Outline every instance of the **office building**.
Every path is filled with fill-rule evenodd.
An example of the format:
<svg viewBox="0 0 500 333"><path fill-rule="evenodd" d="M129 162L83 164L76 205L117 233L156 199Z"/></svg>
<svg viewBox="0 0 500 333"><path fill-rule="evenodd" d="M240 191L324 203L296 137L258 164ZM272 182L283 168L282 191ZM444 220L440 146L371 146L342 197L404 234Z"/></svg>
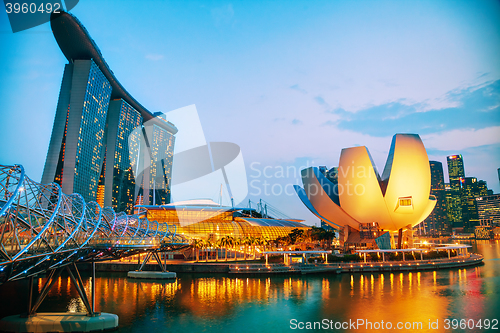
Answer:
<svg viewBox="0 0 500 333"><path fill-rule="evenodd" d="M447 163L449 178L449 182L452 190L460 190L460 178L464 178L465 174L463 160L462 155L451 155L447 157Z"/></svg>
<svg viewBox="0 0 500 333"><path fill-rule="evenodd" d="M464 165L462 155L451 155L447 157L447 163L449 178L449 188L446 192L447 206L449 208L448 217L452 228L462 228L464 225L462 203L461 180L465 175Z"/></svg>
<svg viewBox="0 0 500 333"><path fill-rule="evenodd" d="M484 196L476 198L477 205L478 215L479 220L483 222L483 224L494 225L500 225L500 194L495 194L493 195Z"/></svg>
<svg viewBox="0 0 500 333"><path fill-rule="evenodd" d="M452 189L450 184L445 184L446 211L447 215L447 219L449 224L451 228L462 228L463 226L462 211L460 190Z"/></svg>
<svg viewBox="0 0 500 333"><path fill-rule="evenodd" d="M461 197L462 215L463 221L464 231L469 232L474 231L474 228L479 225L479 220L477 202L476 198L483 197L488 195L487 186L486 182L481 180L479 181L474 177L465 177L461 179Z"/></svg>
<svg viewBox="0 0 500 333"><path fill-rule="evenodd" d="M429 216L424 221L426 234L440 234L450 232L447 215L447 206L442 163L437 161L431 161L429 162L431 174L431 195L436 196L436 206Z"/></svg>

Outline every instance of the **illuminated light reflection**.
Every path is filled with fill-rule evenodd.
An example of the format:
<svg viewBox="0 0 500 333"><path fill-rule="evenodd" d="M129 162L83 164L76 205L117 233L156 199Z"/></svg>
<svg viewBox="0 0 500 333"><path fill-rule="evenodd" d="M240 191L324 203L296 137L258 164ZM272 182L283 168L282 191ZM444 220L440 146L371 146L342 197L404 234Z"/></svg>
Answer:
<svg viewBox="0 0 500 333"><path fill-rule="evenodd" d="M59 276L58 280L57 284L58 282L57 289L59 295L61 292L62 278L63 277Z"/></svg>
<svg viewBox="0 0 500 333"><path fill-rule="evenodd" d="M370 281L371 287L371 292L373 295L374 287L374 277L372 273L371 275Z"/></svg>
<svg viewBox="0 0 500 333"><path fill-rule="evenodd" d="M403 273L401 273L399 274L400 278L399 285L400 292L402 295L403 291L403 280L404 278Z"/></svg>
<svg viewBox="0 0 500 333"><path fill-rule="evenodd" d="M390 281L391 291L391 295L393 294L394 286L394 275L392 272L390 275Z"/></svg>
<svg viewBox="0 0 500 333"><path fill-rule="evenodd" d="M330 286L330 281L328 279L324 278L323 277L322 284L322 298L327 299L329 298Z"/></svg>

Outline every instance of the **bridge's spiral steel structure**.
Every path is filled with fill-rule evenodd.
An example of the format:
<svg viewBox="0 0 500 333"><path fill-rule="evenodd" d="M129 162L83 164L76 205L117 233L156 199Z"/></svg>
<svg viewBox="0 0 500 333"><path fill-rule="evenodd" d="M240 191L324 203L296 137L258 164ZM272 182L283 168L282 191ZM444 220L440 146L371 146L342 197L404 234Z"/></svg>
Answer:
<svg viewBox="0 0 500 333"><path fill-rule="evenodd" d="M153 250L170 250L187 246L189 242L184 236L176 234L176 230L168 230L168 225L160 226L157 221L148 221L145 212L130 216L122 212L117 214L111 207L102 208L95 202L86 203L79 194L66 195L56 183L45 185L35 182L25 175L24 168L20 165L0 166L0 284L12 280L28 277L75 262L109 260Z"/></svg>

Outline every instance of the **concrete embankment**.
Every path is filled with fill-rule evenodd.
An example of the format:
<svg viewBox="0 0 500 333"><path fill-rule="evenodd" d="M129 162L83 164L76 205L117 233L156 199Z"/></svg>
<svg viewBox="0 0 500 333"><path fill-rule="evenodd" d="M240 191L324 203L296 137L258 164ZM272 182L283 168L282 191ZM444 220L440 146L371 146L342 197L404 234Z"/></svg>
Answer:
<svg viewBox="0 0 500 333"><path fill-rule="evenodd" d="M228 263L203 263L199 262L197 263L191 262L171 264L167 263L166 267L169 272L184 273L228 273L230 264ZM100 262L96 264L96 271L101 272L126 272L138 270L140 266L136 263L110 262ZM142 271L161 271L161 269L157 263L144 265ZM83 270L90 270L91 264L89 263L83 263L78 265Z"/></svg>
<svg viewBox="0 0 500 333"><path fill-rule="evenodd" d="M458 268L478 265L482 263L483 257L477 254L472 254L465 257L460 256L447 259L402 261L370 262L342 263L295 265L286 266L282 264L272 264L266 265L261 263L251 262L182 262L178 261L171 264L167 263L167 270L170 272L183 273L219 273L242 274L301 274L324 273L374 272L415 271L454 268ZM96 263L96 270L103 272L126 272L138 270L139 265L136 263L109 262ZM147 264L143 267L143 271L161 271L160 267L156 264ZM80 264L83 270L90 269L90 264Z"/></svg>

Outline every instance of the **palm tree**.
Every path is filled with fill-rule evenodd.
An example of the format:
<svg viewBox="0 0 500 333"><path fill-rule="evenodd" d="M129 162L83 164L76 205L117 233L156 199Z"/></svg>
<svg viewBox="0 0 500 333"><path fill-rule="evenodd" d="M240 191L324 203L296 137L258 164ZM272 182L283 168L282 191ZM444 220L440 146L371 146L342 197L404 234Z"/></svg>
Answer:
<svg viewBox="0 0 500 333"><path fill-rule="evenodd" d="M242 245L242 239L240 238L235 238L233 242L234 253L235 255L235 260L239 260L237 258L237 252L236 250L238 246Z"/></svg>
<svg viewBox="0 0 500 333"><path fill-rule="evenodd" d="M266 252L267 248L267 247L270 243L270 240L266 237L262 238L261 236L259 239L259 246L260 246L264 247L262 248L262 252Z"/></svg>
<svg viewBox="0 0 500 333"><path fill-rule="evenodd" d="M227 261L227 257L228 247L232 246L233 240L234 239L230 236L227 236L220 239L220 245L225 248L225 261Z"/></svg>
<svg viewBox="0 0 500 333"><path fill-rule="evenodd" d="M235 238L231 236L228 236L227 239L228 242L228 246L234 250L235 242Z"/></svg>
<svg viewBox="0 0 500 333"><path fill-rule="evenodd" d="M247 246L248 246L252 244L251 236L247 236L242 239L242 243L244 246L244 260L247 260Z"/></svg>
<svg viewBox="0 0 500 333"><path fill-rule="evenodd" d="M216 262L218 262L219 258L219 248L220 250L222 246L221 243L221 239L219 239L213 242L213 246L215 247L216 251Z"/></svg>
<svg viewBox="0 0 500 333"><path fill-rule="evenodd" d="M326 238L328 242L328 246L327 249L329 250L331 249L331 245L334 238L336 238L335 232L330 230L327 230L325 233L325 238Z"/></svg>
<svg viewBox="0 0 500 333"><path fill-rule="evenodd" d="M254 237L255 236L250 236L249 239L249 245L251 246L252 250L252 254L253 260L255 260L256 254L256 244L257 246L259 242L258 238Z"/></svg>
<svg viewBox="0 0 500 333"><path fill-rule="evenodd" d="M199 249L203 247L203 240L199 239L194 239L192 242L192 246L194 250L195 248L196 254L196 262L200 261L199 260Z"/></svg>
<svg viewBox="0 0 500 333"><path fill-rule="evenodd" d="M204 240L205 254L206 252L205 262L208 262L209 250L213 245L211 241L207 239L208 240Z"/></svg>

